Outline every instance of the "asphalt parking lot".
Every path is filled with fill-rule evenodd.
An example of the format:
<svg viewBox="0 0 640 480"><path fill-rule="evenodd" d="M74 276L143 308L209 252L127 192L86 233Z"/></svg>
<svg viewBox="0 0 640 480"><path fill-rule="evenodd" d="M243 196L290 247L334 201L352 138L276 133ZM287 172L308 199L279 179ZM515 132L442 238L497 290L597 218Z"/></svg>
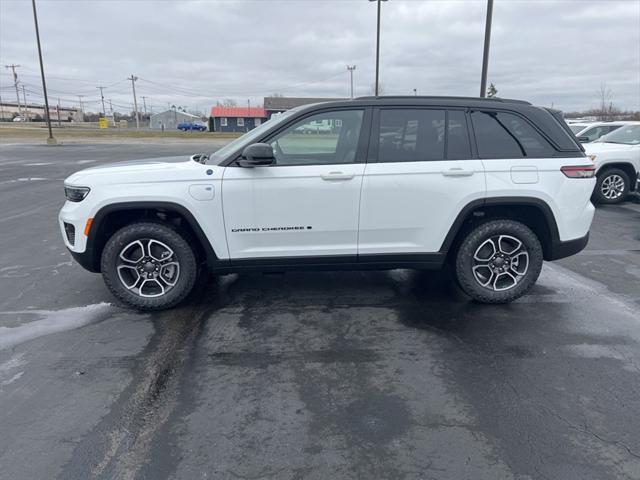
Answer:
<svg viewBox="0 0 640 480"><path fill-rule="evenodd" d="M56 216L63 201L62 180L76 169L112 161L207 151L207 145L0 145L0 479L170 478L181 479L640 479L640 195L621 205L598 209L588 249L574 257L547 265L531 294L507 306L485 306L472 303L457 289L447 272L361 272L228 275L202 285L183 307L156 314L138 314L115 305L99 275L88 273L72 261L60 238Z"/></svg>

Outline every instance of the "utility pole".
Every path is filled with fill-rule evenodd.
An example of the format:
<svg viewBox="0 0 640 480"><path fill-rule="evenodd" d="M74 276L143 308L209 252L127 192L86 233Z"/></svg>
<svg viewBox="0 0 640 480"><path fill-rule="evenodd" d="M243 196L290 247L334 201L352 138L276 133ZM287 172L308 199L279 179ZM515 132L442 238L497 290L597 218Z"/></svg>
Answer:
<svg viewBox="0 0 640 480"><path fill-rule="evenodd" d="M34 19L34 23L36 35L40 68L42 81L47 123L49 136L47 140L47 144L56 144L55 138L53 137L51 124L47 90L46 85L44 69L42 55L40 39L39 34L39 30L37 18L37 12L36 7L35 0L32 0L32 4Z"/></svg>
<svg viewBox="0 0 640 480"><path fill-rule="evenodd" d="M370 2L375 1L377 2L377 29L376 52L376 62L375 85L375 96L379 96L379 66L380 44L380 28L381 6L381 2L386 0L369 0Z"/></svg>
<svg viewBox="0 0 640 480"><path fill-rule="evenodd" d="M20 100L18 83L18 77L15 69L19 67L21 67L21 65L12 64L10 65L5 65L5 68L10 69L12 70L14 79L14 84L15 88L18 107L18 113L21 117L22 114Z"/></svg>
<svg viewBox="0 0 640 480"><path fill-rule="evenodd" d="M132 73L131 77L126 78L129 80L131 80L132 84L134 103L134 109L136 121L136 129L139 129L139 118L137 104L136 94L135 87L135 83L138 79L138 77L135 77Z"/></svg>
<svg viewBox="0 0 640 480"><path fill-rule="evenodd" d="M350 98L352 99L354 98L353 81L353 73L356 68L356 65L352 65L352 66L347 65L347 68L350 74Z"/></svg>
<svg viewBox="0 0 640 480"><path fill-rule="evenodd" d="M100 90L101 94L101 98L103 110L103 115L106 119L106 111L105 107L103 91L106 87L101 86L95 87Z"/></svg>
<svg viewBox="0 0 640 480"><path fill-rule="evenodd" d="M492 18L493 4L493 0L487 0L487 9L485 31L484 45L482 69L481 79L480 94L482 98L486 97L487 82L488 60L489 53L491 32Z"/></svg>
<svg viewBox="0 0 640 480"><path fill-rule="evenodd" d="M112 105L112 100L108 98L108 102L110 107L110 113L112 120L114 126L119 126L116 124L115 117Z"/></svg>
<svg viewBox="0 0 640 480"><path fill-rule="evenodd" d="M78 95L80 108L81 120L82 121L84 121L84 111L83 107L82 98L84 95Z"/></svg>
<svg viewBox="0 0 640 480"><path fill-rule="evenodd" d="M27 121L31 119L29 119L29 115L26 98L25 87L26 86L22 85L23 97L23 101L25 117Z"/></svg>
<svg viewBox="0 0 640 480"><path fill-rule="evenodd" d="M146 99L147 98L146 96L142 96L143 102L143 106L144 112L145 118L147 114Z"/></svg>
<svg viewBox="0 0 640 480"><path fill-rule="evenodd" d="M57 118L59 128L61 126L60 113L60 100L58 97L57 102Z"/></svg>
<svg viewBox="0 0 640 480"><path fill-rule="evenodd" d="M415 88L413 89L414 95L415 96L417 96L417 89Z"/></svg>

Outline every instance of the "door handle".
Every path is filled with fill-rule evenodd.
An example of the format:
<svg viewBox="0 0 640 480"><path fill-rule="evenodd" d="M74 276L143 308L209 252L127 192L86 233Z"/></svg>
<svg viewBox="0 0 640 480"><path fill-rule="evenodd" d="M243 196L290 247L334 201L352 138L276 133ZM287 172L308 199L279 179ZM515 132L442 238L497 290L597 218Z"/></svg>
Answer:
<svg viewBox="0 0 640 480"><path fill-rule="evenodd" d="M470 176L474 174L474 170L470 169L466 169L457 167L455 168L451 168L447 170L443 170L441 173L445 176L458 177L466 176Z"/></svg>
<svg viewBox="0 0 640 480"><path fill-rule="evenodd" d="M326 174L321 175L321 178L326 181L336 181L349 180L353 179L355 175L353 173L349 174L350 173L336 172L330 172Z"/></svg>

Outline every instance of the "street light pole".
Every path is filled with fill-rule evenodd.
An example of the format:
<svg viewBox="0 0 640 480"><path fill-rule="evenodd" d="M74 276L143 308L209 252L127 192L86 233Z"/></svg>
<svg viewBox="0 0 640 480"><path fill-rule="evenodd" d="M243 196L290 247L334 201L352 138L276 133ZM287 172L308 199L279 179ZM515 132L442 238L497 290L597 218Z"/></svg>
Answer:
<svg viewBox="0 0 640 480"><path fill-rule="evenodd" d="M46 116L49 136L47 140L47 144L56 144L56 140L53 136L52 131L50 115L45 76L40 41L36 7L35 0L32 0L32 3L36 35L38 51L42 82L45 105Z"/></svg>
<svg viewBox="0 0 640 480"><path fill-rule="evenodd" d="M487 82L488 60L489 53L491 32L492 18L493 4L493 0L487 0L487 7L485 31L484 46L482 69L481 80L480 93L480 97L486 97Z"/></svg>
<svg viewBox="0 0 640 480"><path fill-rule="evenodd" d="M347 69L349 70L350 76L350 98L352 99L354 98L353 81L353 73L356 68L356 65L352 65L352 66L347 65Z"/></svg>
<svg viewBox="0 0 640 480"><path fill-rule="evenodd" d="M380 32L381 10L381 2L386 0L368 0L377 2L377 26L376 49L376 62L375 85L375 96L379 96L379 65L380 43Z"/></svg>

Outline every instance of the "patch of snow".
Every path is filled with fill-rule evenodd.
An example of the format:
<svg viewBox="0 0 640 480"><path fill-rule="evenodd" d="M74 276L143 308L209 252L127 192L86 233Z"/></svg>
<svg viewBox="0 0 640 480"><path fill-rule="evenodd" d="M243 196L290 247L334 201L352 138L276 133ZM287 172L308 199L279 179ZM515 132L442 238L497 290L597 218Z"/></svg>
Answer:
<svg viewBox="0 0 640 480"><path fill-rule="evenodd" d="M10 379L1 381L0 384L0 386L6 386L21 378L24 373L24 371L21 371L12 376Z"/></svg>
<svg viewBox="0 0 640 480"><path fill-rule="evenodd" d="M53 311L43 310L31 310L4 312L0 312L0 315L29 314L36 315L41 318L16 327L0 327L0 350L13 347L17 345L39 337L83 327L90 324L95 323L107 318L112 309L111 304L102 301L102 303Z"/></svg>
<svg viewBox="0 0 640 480"><path fill-rule="evenodd" d="M50 180L46 178L36 177L21 177L21 178L9 180L4 181L0 182L0 184L6 184L20 182L42 181Z"/></svg>

